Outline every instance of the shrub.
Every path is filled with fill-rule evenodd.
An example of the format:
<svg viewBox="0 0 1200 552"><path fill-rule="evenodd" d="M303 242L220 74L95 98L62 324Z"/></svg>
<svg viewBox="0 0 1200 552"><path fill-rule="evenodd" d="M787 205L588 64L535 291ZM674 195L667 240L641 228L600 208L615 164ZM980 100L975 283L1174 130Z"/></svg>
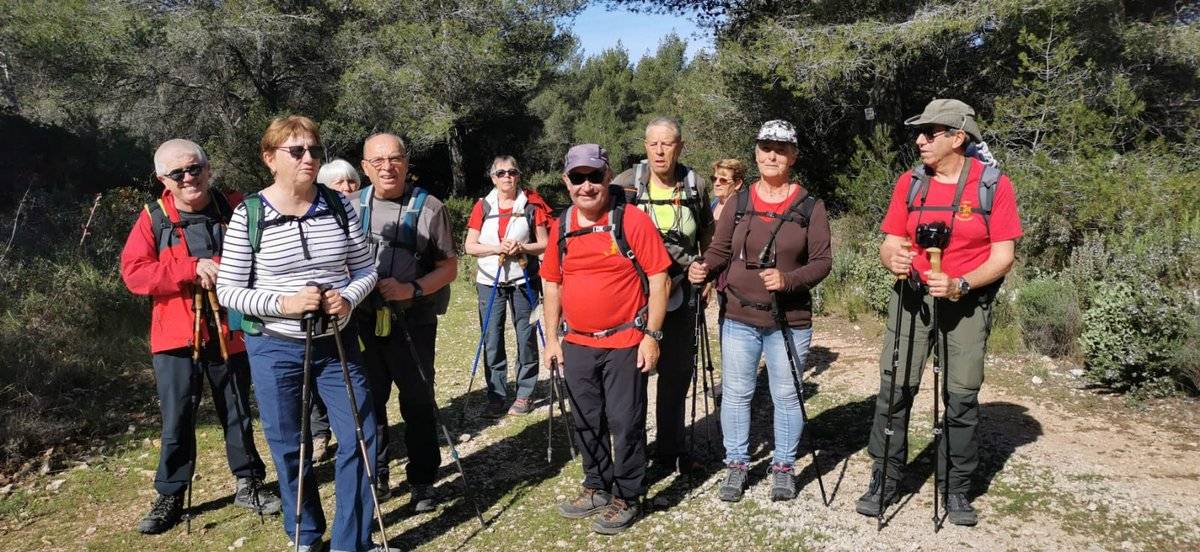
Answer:
<svg viewBox="0 0 1200 552"><path fill-rule="evenodd" d="M1075 291L1068 283L1051 278L1039 278L1030 282L1020 289L1016 302L1016 309L1023 340L1027 347L1034 351L1053 357L1071 356L1075 351L1076 341L1081 331L1081 315Z"/></svg>
<svg viewBox="0 0 1200 552"><path fill-rule="evenodd" d="M1136 286L1121 281L1100 286L1083 316L1083 331L1079 339L1089 379L1119 391L1130 391L1145 396L1162 396L1172 394L1194 383L1187 374L1180 373L1180 369L1194 368L1196 355L1183 350L1189 339L1196 340L1192 328L1198 312L1197 306L1177 292L1169 291L1152 282Z"/></svg>
<svg viewBox="0 0 1200 552"><path fill-rule="evenodd" d="M444 202L450 221L452 232L456 246L460 254L463 253L464 244L467 232L467 222L476 200L475 198L458 196L448 198Z"/></svg>
<svg viewBox="0 0 1200 552"><path fill-rule="evenodd" d="M830 274L820 286L822 293L822 311L840 309L853 319L860 313L886 314L888 301L895 279L879 262L877 250L878 238L873 234L874 230L863 222L863 217L848 216L836 219L830 224L833 235L833 264Z"/></svg>

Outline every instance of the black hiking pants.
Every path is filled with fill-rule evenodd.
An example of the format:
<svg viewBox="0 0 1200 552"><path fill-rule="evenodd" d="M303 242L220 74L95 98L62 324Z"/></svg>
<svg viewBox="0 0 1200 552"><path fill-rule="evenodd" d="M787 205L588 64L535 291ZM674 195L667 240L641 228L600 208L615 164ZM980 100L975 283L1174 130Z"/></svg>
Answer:
<svg viewBox="0 0 1200 552"><path fill-rule="evenodd" d="M686 451L685 434L686 398L695 363L695 310L685 301L679 308L666 314L662 327L664 338L660 344L661 353L657 366L658 377L656 395L656 425L657 429L655 455L659 460L668 461Z"/></svg>
<svg viewBox="0 0 1200 552"><path fill-rule="evenodd" d="M245 352L231 355L227 365L220 357L219 346L215 340L204 350L198 362L193 364L191 347L156 353L152 357L162 420L160 457L155 479L155 488L159 494L173 496L184 493L195 469L193 460L196 443L195 435L194 400L204 394L201 379L207 379L217 418L223 430L227 460L232 473L237 477L264 478L265 466L254 445L249 399L250 381L248 358Z"/></svg>

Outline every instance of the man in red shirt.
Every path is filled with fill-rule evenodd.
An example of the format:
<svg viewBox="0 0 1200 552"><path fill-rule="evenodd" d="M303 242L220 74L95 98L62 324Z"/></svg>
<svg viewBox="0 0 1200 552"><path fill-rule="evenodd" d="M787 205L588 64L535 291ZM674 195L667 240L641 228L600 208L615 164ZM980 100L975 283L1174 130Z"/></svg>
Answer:
<svg viewBox="0 0 1200 552"><path fill-rule="evenodd" d="M542 269L547 363L554 359L561 362L571 403L577 449L581 451L585 478L580 495L558 505L563 517L580 518L603 512L593 523L593 530L603 534L616 534L631 526L639 512L638 499L645 493L647 380L659 357L659 344L668 295L667 270L672 261L654 224L644 212L625 207L620 187L609 187L612 177L606 151L596 144L574 145L566 155L563 178L573 204L553 223ZM564 343L560 344L560 319L566 327Z"/></svg>
<svg viewBox="0 0 1200 552"><path fill-rule="evenodd" d="M971 503L971 476L978 465L978 393L983 380L985 351L993 314L992 304L1005 275L1012 268L1016 241L1022 234L1012 183L995 166L989 155L973 153L985 150L972 108L959 100L939 99L930 102L923 113L904 122L914 128L922 165L899 176L881 228L885 235L880 251L881 263L899 278L889 303L888 326L880 359L881 379L868 450L875 463L870 488L858 501L856 509L861 514L875 516L897 499L896 490L907 455L907 424L913 397L917 394L923 365L936 340L946 384L939 400L945 403L945 422L934 420L939 431L936 482L946 498L947 519L958 525L974 525L978 520ZM944 223L951 236L941 258L941 271L933 272L929 252L916 243L917 227L932 223ZM935 308L939 327L932 327ZM900 379L893 388L893 375Z"/></svg>

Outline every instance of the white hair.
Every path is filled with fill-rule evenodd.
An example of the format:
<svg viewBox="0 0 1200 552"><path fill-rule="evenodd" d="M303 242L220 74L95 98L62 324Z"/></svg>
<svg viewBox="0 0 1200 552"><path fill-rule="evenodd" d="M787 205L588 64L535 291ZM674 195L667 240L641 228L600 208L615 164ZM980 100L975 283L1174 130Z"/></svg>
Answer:
<svg viewBox="0 0 1200 552"><path fill-rule="evenodd" d="M317 182L327 185L342 179L350 180L361 184L361 179L359 174L352 164L342 159L337 158L321 166L317 178Z"/></svg>
<svg viewBox="0 0 1200 552"><path fill-rule="evenodd" d="M199 163L204 165L208 164L207 156L203 149L197 144L189 140L183 139L171 139L161 144L157 149L154 155L155 174L164 176L168 170L167 164L169 156L181 154L191 154L196 157Z"/></svg>
<svg viewBox="0 0 1200 552"><path fill-rule="evenodd" d="M646 127L646 133L649 133L650 129L656 127L668 127L672 129L674 134L674 140L678 142L681 140L681 130L679 122L671 117L659 116L649 122Z"/></svg>

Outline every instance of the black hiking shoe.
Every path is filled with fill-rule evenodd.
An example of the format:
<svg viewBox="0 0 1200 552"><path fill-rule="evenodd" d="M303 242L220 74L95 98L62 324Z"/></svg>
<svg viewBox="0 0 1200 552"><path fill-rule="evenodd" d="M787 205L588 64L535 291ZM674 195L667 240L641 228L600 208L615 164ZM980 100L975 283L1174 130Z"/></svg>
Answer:
<svg viewBox="0 0 1200 552"><path fill-rule="evenodd" d="M718 498L724 501L731 502L736 502L742 499L747 484L748 470L748 464L740 463L732 463L727 465L727 472L725 480L720 486L718 490Z"/></svg>
<svg viewBox="0 0 1200 552"><path fill-rule="evenodd" d="M264 487L261 479L240 477L237 479L234 505L250 509L256 513L264 515L274 515L281 511L282 504L280 498Z"/></svg>
<svg viewBox="0 0 1200 552"><path fill-rule="evenodd" d="M375 481L375 489L377 500L381 503L391 498L392 494L389 481L389 473L386 469L377 471Z"/></svg>
<svg viewBox="0 0 1200 552"><path fill-rule="evenodd" d="M139 522L137 527L138 531L144 534L160 534L170 529L182 519L184 499L183 495L170 496L159 494L151 509Z"/></svg>
<svg viewBox="0 0 1200 552"><path fill-rule="evenodd" d="M868 516L878 516L881 510L880 498L883 485L881 481L883 477L881 468L872 471L872 477L869 488L858 500L856 504L856 511L860 514ZM882 505L882 509L898 501L898 480L889 479L886 488L886 498Z"/></svg>
<svg viewBox="0 0 1200 552"><path fill-rule="evenodd" d="M614 498L606 491L583 487L578 496L571 500L560 502L557 508L561 516L571 519L578 519L587 517L606 509Z"/></svg>
<svg viewBox="0 0 1200 552"><path fill-rule="evenodd" d="M961 493L949 493L946 506L948 519L952 524L963 526L972 526L976 525L978 521L976 512L965 494Z"/></svg>
<svg viewBox="0 0 1200 552"><path fill-rule="evenodd" d="M433 485L427 485L413 484L412 489L411 504L414 512L419 514L429 512L435 510L440 499L438 493Z"/></svg>
<svg viewBox="0 0 1200 552"><path fill-rule="evenodd" d="M613 496L610 502L601 515L593 521L592 528L596 533L607 535L614 535L622 532L632 525L638 516L639 512L639 507L636 501L629 501Z"/></svg>
<svg viewBox="0 0 1200 552"><path fill-rule="evenodd" d="M796 494L796 487L793 466L780 464L773 464L770 469L772 482L771 497L772 501L783 501L795 499Z"/></svg>

